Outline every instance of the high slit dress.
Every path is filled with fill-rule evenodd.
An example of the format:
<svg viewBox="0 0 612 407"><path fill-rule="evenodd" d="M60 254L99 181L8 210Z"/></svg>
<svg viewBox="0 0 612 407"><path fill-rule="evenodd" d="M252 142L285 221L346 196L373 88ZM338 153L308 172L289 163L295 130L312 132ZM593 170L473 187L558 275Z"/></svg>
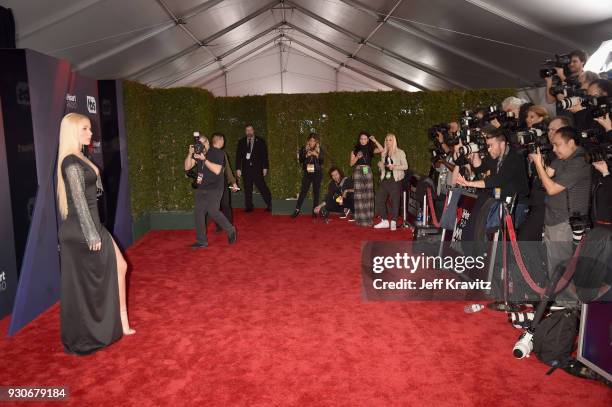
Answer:
<svg viewBox="0 0 612 407"><path fill-rule="evenodd" d="M68 209L68 215L59 228L59 235L61 266L61 287L60 302L61 336L65 352L80 355L89 354L109 345L121 338L122 334L119 301L117 267L117 260L111 235L100 222L97 203L97 185L100 185L98 176L92 167L75 155L68 155L62 161L61 168L66 190ZM91 251L89 245L101 241L101 251Z"/></svg>

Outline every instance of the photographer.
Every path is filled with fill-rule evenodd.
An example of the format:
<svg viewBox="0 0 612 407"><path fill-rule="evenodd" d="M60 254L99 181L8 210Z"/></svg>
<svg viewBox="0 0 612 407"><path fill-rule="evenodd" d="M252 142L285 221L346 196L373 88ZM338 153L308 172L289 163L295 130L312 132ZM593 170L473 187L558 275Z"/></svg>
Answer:
<svg viewBox="0 0 612 407"><path fill-rule="evenodd" d="M589 86L587 92L588 96L597 98L608 97L608 105L610 102L610 98L612 95L612 81L604 79L599 79L592 82ZM601 137L602 141L612 141L612 123L609 111L606 115L592 118L601 128L603 130L602 135L605 133L605 137Z"/></svg>
<svg viewBox="0 0 612 407"><path fill-rule="evenodd" d="M454 167L452 164L452 157L450 153L452 148L445 142L449 137L448 131L449 125L444 124L442 125L436 125L429 130L430 137L433 141L436 148L432 150L433 157L432 162L432 167L429 176L435 181L436 189L436 197L444 196L449 187L452 187L451 180L452 171Z"/></svg>
<svg viewBox="0 0 612 407"><path fill-rule="evenodd" d="M529 205L527 216L520 228L517 235L517 240L522 241L541 241L544 227L545 201L546 192L539 177L532 159L528 155L528 173L530 182ZM565 116L557 116L548 123L547 135L549 142L558 129L565 127L571 127L573 123L569 117ZM546 166L549 166L551 162L556 158L552 150L547 149L541 152Z"/></svg>
<svg viewBox="0 0 612 407"><path fill-rule="evenodd" d="M578 85L578 78L583 72L585 64L588 58L586 52L579 50L574 50L568 54L569 60L567 67L561 67L557 66L554 68L556 72L556 76L561 84L564 84L573 82ZM546 89L545 95L547 103L551 104L564 97L563 94L552 95L551 90L553 86L554 75L545 77ZM569 73L569 77L565 75ZM556 114L560 114L558 110Z"/></svg>
<svg viewBox="0 0 612 407"><path fill-rule="evenodd" d="M488 154L483 160L477 155L472 156L472 164L476 173L483 176L485 180L467 181L460 173L457 177L457 183L462 186L475 188L499 190L499 195L494 197L505 201L507 197L516 197L515 214L515 223L517 227L522 223L527 209L528 181L523 156L512 147L501 130L493 128L483 130L485 134ZM499 217L497 213L498 205L494 205L488 215L486 229L499 226Z"/></svg>
<svg viewBox="0 0 612 407"><path fill-rule="evenodd" d="M591 131L595 133L602 142L605 138L610 139L612 136L612 125L609 113L603 115L600 113L596 115L596 107L588 105L583 98L578 97L570 98L571 105L566 111L573 114L576 127L579 132L586 131ZM602 98L612 96L612 82L604 79L598 79L591 82L587 89L587 96L590 98Z"/></svg>
<svg viewBox="0 0 612 407"><path fill-rule="evenodd" d="M526 120L528 108L534 105L531 103L519 98L511 96L503 100L501 104L502 111L509 113L518 121L518 128L523 129L527 127ZM489 122L493 127L498 128L502 127L502 123L496 118L494 118Z"/></svg>
<svg viewBox="0 0 612 407"><path fill-rule="evenodd" d="M340 168L336 167L331 167L328 173L331 179L328 184L327 193L324 202L314 208L315 215L320 213L324 219L327 219L330 212L336 212L343 213L343 218L348 218L354 209L353 192L354 194L353 183L351 178L345 176Z"/></svg>
<svg viewBox="0 0 612 407"><path fill-rule="evenodd" d="M197 188L194 193L195 205L196 242L190 246L194 249L204 248L208 246L206 226L206 218L207 214L228 233L228 240L231 245L236 241L236 230L224 215L219 210L224 187L224 180L223 169L225 165L225 156L222 148L224 140L221 135L215 134L212 139L212 147L204 136L199 138L201 146L191 145L184 163L184 169L187 171L196 166L197 170Z"/></svg>
<svg viewBox="0 0 612 407"><path fill-rule="evenodd" d="M576 131L569 127L562 127L553 134L552 139L553 151L557 157L547 168L542 155L538 150L530 155L546 193L545 201L544 240L547 249L548 267L549 277L551 277L557 265L571 258L573 251L573 236L571 222L587 215L589 210L589 201L591 189L591 170L585 159L585 150L576 144Z"/></svg>

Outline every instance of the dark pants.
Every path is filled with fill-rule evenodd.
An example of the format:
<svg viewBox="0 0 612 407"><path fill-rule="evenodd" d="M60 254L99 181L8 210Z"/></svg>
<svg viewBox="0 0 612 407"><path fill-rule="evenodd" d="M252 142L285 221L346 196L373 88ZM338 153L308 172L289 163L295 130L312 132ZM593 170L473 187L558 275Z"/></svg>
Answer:
<svg viewBox="0 0 612 407"><path fill-rule="evenodd" d="M232 225L219 209L221 199L223 192L221 189L215 190L209 190L197 189L195 192L195 213L196 235L197 242L207 244L206 217L208 215L228 233L234 229Z"/></svg>
<svg viewBox="0 0 612 407"><path fill-rule="evenodd" d="M354 202L352 193L348 193L343 200L343 204L339 205L334 199L329 198L325 200L326 205L325 206L329 212L335 212L342 213L345 209L349 209L354 213Z"/></svg>
<svg viewBox="0 0 612 407"><path fill-rule="evenodd" d="M380 182L378 190L376 194L376 210L378 215L384 220L388 220L387 199L390 196L392 203L392 210L391 212L392 220L396 221L399 214L400 201L401 197L401 181L389 180L385 179Z"/></svg>
<svg viewBox="0 0 612 407"><path fill-rule="evenodd" d="M517 241L542 241L542 236L544 228L544 221L545 209L544 205L540 205L536 206L530 206L529 211L525 220L520 227L517 234Z"/></svg>
<svg viewBox="0 0 612 407"><path fill-rule="evenodd" d="M313 209L319 204L320 190L321 183L322 179L322 174L319 172L315 172L313 173L304 173L302 177L300 193L296 205L296 210L300 210L307 194L311 184L313 185Z"/></svg>
<svg viewBox="0 0 612 407"><path fill-rule="evenodd" d="M221 199L220 205L220 209L223 214L232 225L233 223L233 216L231 202L231 193L228 186L229 185L225 185ZM222 230L222 226L216 223L216 230L218 231ZM206 220L206 225L208 225L209 218L207 215Z"/></svg>
<svg viewBox="0 0 612 407"><path fill-rule="evenodd" d="M272 201L271 193L265 181L262 170L257 170L250 168L244 170L243 178L245 199L245 210L253 210L253 185L255 185L261 194L264 201L267 207L271 209Z"/></svg>

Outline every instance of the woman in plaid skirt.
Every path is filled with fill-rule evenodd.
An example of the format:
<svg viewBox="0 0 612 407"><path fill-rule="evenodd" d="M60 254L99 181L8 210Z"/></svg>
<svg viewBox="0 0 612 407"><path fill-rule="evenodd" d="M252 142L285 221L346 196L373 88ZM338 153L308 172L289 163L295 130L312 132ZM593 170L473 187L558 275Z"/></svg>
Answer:
<svg viewBox="0 0 612 407"><path fill-rule="evenodd" d="M350 157L350 163L353 168L354 192L354 217L358 225L365 226L372 226L374 214L374 200L373 177L371 165L373 156L381 151L378 147L374 137L363 131L359 135L358 141L355 145Z"/></svg>

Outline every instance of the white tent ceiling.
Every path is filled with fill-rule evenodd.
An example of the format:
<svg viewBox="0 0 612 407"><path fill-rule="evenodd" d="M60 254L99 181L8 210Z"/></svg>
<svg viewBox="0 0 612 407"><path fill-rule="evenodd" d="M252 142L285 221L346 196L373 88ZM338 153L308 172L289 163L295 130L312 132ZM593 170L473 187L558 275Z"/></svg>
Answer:
<svg viewBox="0 0 612 407"><path fill-rule="evenodd" d="M612 0L223 0L0 0L0 5L13 9L17 27L17 45L68 60L83 74L97 78L122 78L134 80L156 87L196 86L208 89L217 95L236 95L274 93L323 92L338 90L441 90L455 88L522 87L538 83L538 67L545 58L577 48L593 52L602 41L612 38Z"/></svg>

